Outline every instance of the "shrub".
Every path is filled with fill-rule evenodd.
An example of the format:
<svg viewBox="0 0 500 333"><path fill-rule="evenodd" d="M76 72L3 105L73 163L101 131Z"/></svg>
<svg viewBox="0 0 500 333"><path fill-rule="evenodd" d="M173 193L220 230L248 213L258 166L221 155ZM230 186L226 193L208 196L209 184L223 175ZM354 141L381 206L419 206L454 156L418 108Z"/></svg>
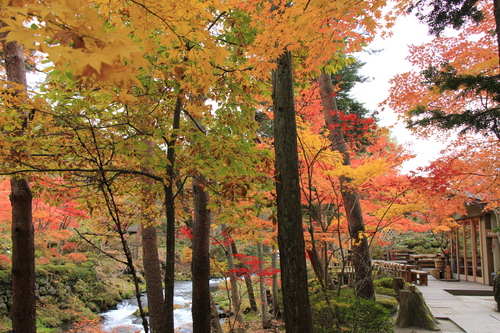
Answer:
<svg viewBox="0 0 500 333"><path fill-rule="evenodd" d="M328 296L333 307L334 313L330 310L322 292L318 292L311 296L311 310L315 332L322 333L329 333L349 331L363 333L371 333L375 332L380 333L393 332L393 322L390 311L380 304L373 300L368 300L356 297L351 289L343 289L341 295L337 297L337 291L328 291ZM342 329L338 330L335 324L335 315Z"/></svg>
<svg viewBox="0 0 500 333"><path fill-rule="evenodd" d="M2 254L0 254L0 269L3 270L9 269L11 267L12 263L11 259L6 255Z"/></svg>
<svg viewBox="0 0 500 333"><path fill-rule="evenodd" d="M69 254L68 255L68 259L72 262L76 264L81 263L83 263L87 261L87 259L85 255L81 253L71 253Z"/></svg>
<svg viewBox="0 0 500 333"><path fill-rule="evenodd" d="M54 258L59 258L63 256L59 253L59 249L57 248L51 248L50 251L51 256Z"/></svg>
<svg viewBox="0 0 500 333"><path fill-rule="evenodd" d="M397 297L397 295L393 288L393 278L380 278L382 279L378 279L374 280L375 293L380 295L384 295L392 297Z"/></svg>
<svg viewBox="0 0 500 333"><path fill-rule="evenodd" d="M374 287L378 287L391 288L393 287L393 278L380 278L382 279L378 279L374 280Z"/></svg>
<svg viewBox="0 0 500 333"><path fill-rule="evenodd" d="M376 294L388 296L393 297L397 297L397 295L393 288L387 288L379 286L381 287L375 287L375 292Z"/></svg>
<svg viewBox="0 0 500 333"><path fill-rule="evenodd" d="M50 260L44 257L41 257L37 259L36 262L37 265L46 265L50 264Z"/></svg>
<svg viewBox="0 0 500 333"><path fill-rule="evenodd" d="M62 246L62 249L63 253L68 253L75 252L77 248L78 244L77 243L69 242Z"/></svg>

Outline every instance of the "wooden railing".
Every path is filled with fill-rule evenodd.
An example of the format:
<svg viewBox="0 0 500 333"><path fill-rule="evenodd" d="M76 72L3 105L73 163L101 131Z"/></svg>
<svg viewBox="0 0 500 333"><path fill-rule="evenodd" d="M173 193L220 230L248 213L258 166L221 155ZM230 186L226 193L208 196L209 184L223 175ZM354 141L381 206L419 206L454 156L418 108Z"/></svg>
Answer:
<svg viewBox="0 0 500 333"><path fill-rule="evenodd" d="M396 277L402 277L407 282L413 283L417 283L420 285L428 285L428 278L429 272L420 270L418 270L416 265L407 264L388 261L375 260L371 262L375 270L376 269L381 269L392 273Z"/></svg>

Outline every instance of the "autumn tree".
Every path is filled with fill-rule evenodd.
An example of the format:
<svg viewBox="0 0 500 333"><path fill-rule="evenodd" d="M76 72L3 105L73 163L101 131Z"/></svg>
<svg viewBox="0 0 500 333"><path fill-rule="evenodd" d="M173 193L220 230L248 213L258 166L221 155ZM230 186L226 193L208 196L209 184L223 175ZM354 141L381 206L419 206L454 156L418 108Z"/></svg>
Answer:
<svg viewBox="0 0 500 333"><path fill-rule="evenodd" d="M46 54L57 72L68 81L66 86L54 81L57 93L83 92L80 98L61 99L44 107L49 110L55 106L61 111L58 120L63 122L70 118L62 106L68 102L85 105L73 114L93 126L94 134L79 142L78 128L73 128L73 135L65 136L64 149L58 151L58 162L76 170L101 157L99 172L116 177L124 175L145 175L139 171L143 163L158 172L154 178L166 185L175 183L168 165L173 161L164 157L164 148L176 137L185 142L196 142L197 146L180 145L185 151L175 180L198 176L211 180L205 186L224 193L249 191L254 177L240 177L242 166L257 165L255 157L261 153L255 148L255 123L252 119L255 109L270 101L271 71L274 71L274 111L277 115L275 141L277 160L275 174L278 181L278 224L283 223L280 237L280 253L282 261L284 294L292 298L285 302L285 317L288 331L311 331L310 316L301 310L307 302L307 281L302 232L294 232L303 228L300 213L300 192L298 188L297 148L294 140L295 127L293 70L297 82L306 83L326 65L331 73L347 62L345 54L360 49L377 27L384 2L373 0L354 6L350 3L300 1L289 4L264 1L232 3L214 1L187 3L181 6L174 2L88 2L83 0L74 2L55 1L50 4L34 2L23 7L9 6L9 37ZM199 131L171 130L172 103L178 95L182 99L184 119L200 119L208 132L207 139L196 138ZM75 162L72 142L93 144L91 152L79 151L81 159ZM221 107L213 112L205 102L209 98ZM154 157L145 143L148 138L155 142ZM143 128L141 116L150 121L154 128ZM292 190L291 206L285 201L289 185ZM49 169L38 161L41 171ZM297 59L291 64L292 53ZM288 170L288 159L293 162ZM104 146L94 144L105 141ZM46 128L54 129L46 123ZM165 301L170 302L168 294Z"/></svg>
<svg viewBox="0 0 500 333"><path fill-rule="evenodd" d="M478 7L478 0L422 0L414 3L410 6L409 11L416 11L417 17L422 21L429 25L429 32L434 35L438 36L443 33L446 27L451 27L455 29L461 28L467 20L471 20L474 22L479 23L484 17L484 13Z"/></svg>
<svg viewBox="0 0 500 333"><path fill-rule="evenodd" d="M357 193L349 187L350 180L349 177L341 176L340 180L341 192L344 199L344 204L347 217L352 244L353 258L353 263L356 274L356 294L364 298L369 299L374 298L374 288L371 273L371 260L368 242L365 233L365 229L363 217ZM344 165L350 165L350 158L345 141L344 135L339 126L340 122L336 102L333 96L334 91L331 79L325 72L318 77L320 93L324 109L325 121L330 130L329 138L332 143L332 149L338 151L342 154Z"/></svg>
<svg viewBox="0 0 500 333"><path fill-rule="evenodd" d="M451 130L458 134L457 138L450 144L450 148L438 160L433 162L426 170L437 184L446 184L447 189L454 193L447 195L461 196L464 203L479 197L493 206L497 204L498 194L496 190L498 171L495 157L498 152L497 120L498 106L498 57L496 37L489 32L496 30L495 16L491 4L478 3L478 10L482 11L484 17L480 24L466 21L456 37L441 36L424 45L411 47L412 55L409 60L421 71L400 74L394 79L387 104L397 112L404 116L415 132L424 135L432 133L448 137Z"/></svg>
<svg viewBox="0 0 500 333"><path fill-rule="evenodd" d="M28 178L15 176L11 180L11 192L10 197L12 208L12 305L11 311L13 332L36 332L35 276L34 228L32 218L32 194ZM31 114L26 102L27 96L26 87L27 85L23 47L15 41L6 41L5 29L7 25L0 19L0 27L4 29L0 34L5 64L6 79L2 84L2 92L5 110L14 111L13 118L17 118L17 124L3 130L8 130L10 136L17 137L26 144L23 137L27 129ZM16 155L24 152L12 150L9 154ZM10 94L10 98L4 99Z"/></svg>
<svg viewBox="0 0 500 333"><path fill-rule="evenodd" d="M285 305L284 315L287 331L294 332L312 332L312 323L307 286L307 276L304 252L305 248L302 229L302 213L300 203L300 194L298 166L297 140L294 103L294 83L292 71L292 59L291 54L288 50L278 59L278 66L273 76L274 133L276 157L276 182L278 230L278 238L280 249L281 270L283 294L283 301Z"/></svg>
<svg viewBox="0 0 500 333"><path fill-rule="evenodd" d="M490 102L476 103L451 113L431 105L422 104L417 106L409 113L411 117L408 121L408 126L436 126L446 130L458 128L464 133L469 131L478 132L490 131L495 136L500 139L500 134L497 129L498 111L496 107L500 100L498 95L499 85L498 74L495 69L495 64L491 64L478 70L464 71L456 68L452 58L444 58L441 63L436 65L432 64L422 72L426 84L430 86L441 94L466 92L489 97ZM455 1L424 1L418 2L410 8L417 11L417 16L428 24L430 33L439 38L447 26L459 29L467 25L470 32L471 26L476 26L476 34L489 29L496 31L497 59L500 52L500 5L497 1L493 1L493 7L489 4L475 0ZM428 12L425 6L431 6L432 10ZM491 35L489 43L495 41Z"/></svg>

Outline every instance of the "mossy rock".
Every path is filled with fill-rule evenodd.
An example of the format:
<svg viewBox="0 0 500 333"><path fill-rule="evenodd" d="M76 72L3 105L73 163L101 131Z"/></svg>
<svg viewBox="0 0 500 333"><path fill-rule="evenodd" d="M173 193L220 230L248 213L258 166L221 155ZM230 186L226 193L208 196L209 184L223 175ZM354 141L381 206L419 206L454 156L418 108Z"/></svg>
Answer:
<svg viewBox="0 0 500 333"><path fill-rule="evenodd" d="M393 297L397 297L397 295L394 289L392 288L379 287L375 287L375 292L376 294L388 296Z"/></svg>
<svg viewBox="0 0 500 333"><path fill-rule="evenodd" d="M374 287L378 287L391 288L393 287L393 278L387 277L385 278L376 279L372 282L374 283Z"/></svg>
<svg viewBox="0 0 500 333"><path fill-rule="evenodd" d="M140 317L140 310L138 309L135 311L134 311L133 315L137 317ZM149 315L149 311L147 306L142 308L144 309L143 310L146 316Z"/></svg>
<svg viewBox="0 0 500 333"><path fill-rule="evenodd" d="M398 302L396 298L391 296L377 294L376 297L376 302L384 307L389 310L393 314L397 312L398 308Z"/></svg>

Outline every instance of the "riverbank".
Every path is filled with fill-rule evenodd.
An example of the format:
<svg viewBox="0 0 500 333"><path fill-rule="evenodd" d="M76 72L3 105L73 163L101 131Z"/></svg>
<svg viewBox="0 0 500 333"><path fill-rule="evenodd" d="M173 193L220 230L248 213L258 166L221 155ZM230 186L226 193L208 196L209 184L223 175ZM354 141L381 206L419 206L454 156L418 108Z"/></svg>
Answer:
<svg viewBox="0 0 500 333"><path fill-rule="evenodd" d="M98 267L91 260L78 264L66 262L60 265L49 264L37 266L36 271L37 322L38 331L57 333L63 331L59 328L83 318L97 319L99 312L106 311L116 306L121 300L132 297L134 289L130 276L110 274L114 263L109 262L107 267L103 265ZM12 291L11 290L11 277L10 270L1 270L0 275L0 332L7 332L11 330L10 312Z"/></svg>

